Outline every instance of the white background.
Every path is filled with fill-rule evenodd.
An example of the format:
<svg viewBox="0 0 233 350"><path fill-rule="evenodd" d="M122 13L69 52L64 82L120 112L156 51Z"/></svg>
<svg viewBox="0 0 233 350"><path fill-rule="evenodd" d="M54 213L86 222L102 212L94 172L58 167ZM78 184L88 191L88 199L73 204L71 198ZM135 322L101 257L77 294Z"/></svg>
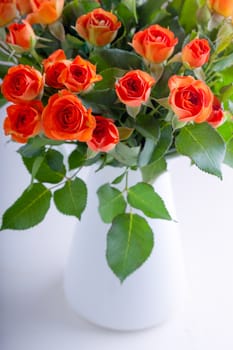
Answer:
<svg viewBox="0 0 233 350"><path fill-rule="evenodd" d="M186 158L181 157L174 161L171 169L175 203L181 231L188 287L185 303L185 311L160 327L138 332L115 332L102 329L88 323L71 310L64 297L63 288L63 272L75 226L75 220L61 215L52 208L43 223L31 230L23 231L0 231L0 350L92 350L96 349L107 350L123 349L171 350L206 350L233 349L233 200L233 169L223 166L223 181L203 173L189 163ZM20 195L30 178L21 163L20 156L14 151L17 147L11 143L7 143L8 138L1 136L0 147L0 162L1 166L0 185L0 215ZM3 112L1 124L4 116Z"/></svg>

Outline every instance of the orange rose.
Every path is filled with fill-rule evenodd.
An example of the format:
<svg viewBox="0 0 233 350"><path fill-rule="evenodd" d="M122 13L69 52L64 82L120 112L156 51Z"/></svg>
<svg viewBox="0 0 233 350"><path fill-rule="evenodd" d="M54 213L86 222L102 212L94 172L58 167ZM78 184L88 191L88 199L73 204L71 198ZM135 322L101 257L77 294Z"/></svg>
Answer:
<svg viewBox="0 0 233 350"><path fill-rule="evenodd" d="M86 14L79 17L76 22L76 29L79 35L84 39L96 46L104 46L108 44L114 40L117 34L118 29L121 27L121 23L120 23L115 15L110 12L106 11L101 8L98 8Z"/></svg>
<svg viewBox="0 0 233 350"><path fill-rule="evenodd" d="M147 73L143 71L139 70L132 70L127 73L116 82L115 87L117 95L121 102L131 107L137 107L146 102L150 95L151 90L151 86L155 83L155 79Z"/></svg>
<svg viewBox="0 0 233 350"><path fill-rule="evenodd" d="M79 99L75 95L70 92L66 90L62 90L58 93L53 95L49 98L48 105L44 109L42 116L42 123L44 132L47 137L52 139L59 140L69 140L88 141L92 138L92 134L96 124L94 116L91 114L91 110L84 107Z"/></svg>
<svg viewBox="0 0 233 350"><path fill-rule="evenodd" d="M32 100L36 98L41 92L43 88L44 84L44 80L40 72L36 70L36 69L32 67L27 65L20 64L17 66L11 67L6 75L3 80L1 88L2 88L2 93L7 100L16 103L27 102Z"/></svg>
<svg viewBox="0 0 233 350"><path fill-rule="evenodd" d="M23 20L22 19L22 23L14 23L8 26L8 30L9 32L6 38L6 42L10 44L19 46L25 50L28 50L35 45L36 37L32 27L31 26L27 21Z"/></svg>
<svg viewBox="0 0 233 350"><path fill-rule="evenodd" d="M84 59L80 56L78 56L71 62L61 71L59 76L57 80L62 84L68 89L74 92L78 93L82 91L86 90L92 86L92 84L102 79L102 76L96 74L96 66L92 64L88 61Z"/></svg>
<svg viewBox="0 0 233 350"><path fill-rule="evenodd" d="M54 22L61 16L64 5L64 0L39 0L41 1L34 0L30 0L31 5L32 9L32 13L29 13L26 19L30 24L40 23L41 24L50 24Z"/></svg>
<svg viewBox="0 0 233 350"><path fill-rule="evenodd" d="M11 135L12 140L22 143L26 143L30 137L37 135L41 130L41 115L43 108L41 101L33 101L26 103L11 105L7 108L7 117L5 118L3 127L6 135Z"/></svg>
<svg viewBox="0 0 233 350"><path fill-rule="evenodd" d="M45 74L45 80L46 84L52 87L60 89L65 87L63 83L59 82L58 79L62 71L66 69L66 68L70 63L71 62L66 59L66 55L62 49L59 49L54 52L46 59L44 59L42 63L43 63Z"/></svg>
<svg viewBox="0 0 233 350"><path fill-rule="evenodd" d="M211 9L215 11L217 13L225 17L228 17L233 15L233 1L231 0L208 0L208 4L210 8Z"/></svg>
<svg viewBox="0 0 233 350"><path fill-rule="evenodd" d="M212 107L212 111L210 115L206 121L210 124L215 128L219 126L223 121L224 117L224 113L221 107L221 103L220 102L216 96L214 96L213 104Z"/></svg>
<svg viewBox="0 0 233 350"><path fill-rule="evenodd" d="M204 82L200 80L196 80L191 76L178 76L174 75L169 79L168 83L169 89L170 87L169 103L172 109L179 118L180 121L195 121L196 123L200 123L206 121L210 114L212 110L213 94L208 86Z"/></svg>
<svg viewBox="0 0 233 350"><path fill-rule="evenodd" d="M17 9L18 9L21 15L24 15L32 11L32 9L31 5L30 0L16 0Z"/></svg>
<svg viewBox="0 0 233 350"><path fill-rule="evenodd" d="M174 33L168 29L160 26L156 24L152 25L144 30L138 32L133 36L132 45L135 51L150 62L156 63L160 63L166 60L173 53L175 45L177 44L178 40L174 35Z"/></svg>
<svg viewBox="0 0 233 350"><path fill-rule="evenodd" d="M92 138L91 140L87 142L89 148L96 152L107 152L114 148L115 146L119 141L119 133L117 128L112 120L104 117L102 116L95 116L96 120L96 126L93 133Z"/></svg>
<svg viewBox="0 0 233 350"><path fill-rule="evenodd" d="M205 39L194 39L186 45L184 47L182 50L182 61L187 64L192 68L196 68L200 67L206 63L208 61L210 53L210 49L209 42Z"/></svg>
<svg viewBox="0 0 233 350"><path fill-rule="evenodd" d="M7 24L13 20L17 15L17 11L16 4L15 0L0 0L0 26L3 26Z"/></svg>

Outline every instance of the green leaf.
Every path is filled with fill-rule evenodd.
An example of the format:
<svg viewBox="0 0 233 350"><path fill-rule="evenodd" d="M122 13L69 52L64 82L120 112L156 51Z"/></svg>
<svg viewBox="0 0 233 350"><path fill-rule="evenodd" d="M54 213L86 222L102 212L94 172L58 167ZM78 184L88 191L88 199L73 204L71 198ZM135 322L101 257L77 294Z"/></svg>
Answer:
<svg viewBox="0 0 233 350"><path fill-rule="evenodd" d="M136 119L136 123L135 127L138 132L145 137L154 140L154 142L157 142L159 138L160 134L159 124L158 122L153 116L149 115L139 114Z"/></svg>
<svg viewBox="0 0 233 350"><path fill-rule="evenodd" d="M166 124L165 125L161 127L160 133L160 137L158 142L152 154L150 161L150 163L152 163L164 156L169 149L172 143L173 139L172 128L170 125Z"/></svg>
<svg viewBox="0 0 233 350"><path fill-rule="evenodd" d="M129 147L126 145L120 142L116 146L113 150L109 152L114 158L123 164L129 166L133 166L137 165L138 157L140 149L140 147Z"/></svg>
<svg viewBox="0 0 233 350"><path fill-rule="evenodd" d="M20 153L22 157L26 157L28 158L33 157L37 155L41 154L42 150L43 150L45 145L59 145L63 143L60 141L52 140L42 136L36 136L34 137L29 139L28 143L20 148L18 151L18 153Z"/></svg>
<svg viewBox="0 0 233 350"><path fill-rule="evenodd" d="M162 199L154 190L153 186L144 182L140 182L133 186L128 189L128 193L127 198L128 201L131 206L140 210L147 216L153 218L157 218L162 219L171 220L171 217Z"/></svg>
<svg viewBox="0 0 233 350"><path fill-rule="evenodd" d="M63 163L63 157L61 153L57 151L51 149L46 152L40 155L39 162L38 160L38 156L28 158L24 157L22 158L25 165L27 169L37 180L41 182L54 183L58 183L63 180L66 173L65 167ZM43 162L41 159L42 156Z"/></svg>
<svg viewBox="0 0 233 350"><path fill-rule="evenodd" d="M192 159L195 164L202 170L206 172L222 178L221 171L221 164L223 161L225 154L225 145L223 140L216 130L206 123L202 123L200 124L192 124L188 125L181 129L180 133L176 139L176 145L177 151L181 154L185 155Z"/></svg>
<svg viewBox="0 0 233 350"><path fill-rule="evenodd" d="M99 200L99 212L103 221L106 223L111 223L115 216L116 216L125 212L126 207L126 203L121 191L111 186L107 183L100 187L97 192Z"/></svg>
<svg viewBox="0 0 233 350"><path fill-rule="evenodd" d="M23 193L16 201L4 214L2 219L2 223L1 230L6 229L13 229L20 230L27 229L36 225L41 222L44 218L50 206L51 192L42 184L37 183L30 186Z"/></svg>
<svg viewBox="0 0 233 350"><path fill-rule="evenodd" d="M125 177L126 175L126 171L124 171L121 175L117 176L112 182L112 184L117 184L121 182Z"/></svg>
<svg viewBox="0 0 233 350"><path fill-rule="evenodd" d="M192 29L196 27L197 20L196 19L196 13L198 8L196 0L184 0L183 2L183 6L180 15L180 21L181 25L185 28L186 32L191 32Z"/></svg>
<svg viewBox="0 0 233 350"><path fill-rule="evenodd" d="M223 57L219 59L213 64L211 69L216 72L218 72L230 67L233 66L233 53L225 57Z"/></svg>
<svg viewBox="0 0 233 350"><path fill-rule="evenodd" d="M123 76L125 74L125 70L120 69L115 67L111 68L108 68L100 72L101 77L102 75L102 80L95 84L95 90L98 90L113 89L115 88L115 84L116 80Z"/></svg>
<svg viewBox="0 0 233 350"><path fill-rule="evenodd" d="M233 138L231 138L227 143L225 159L224 158L224 163L233 168Z"/></svg>
<svg viewBox="0 0 233 350"><path fill-rule="evenodd" d="M73 151L69 156L68 161L69 165L69 169L72 170L81 167L85 162L87 157L86 152L87 154L87 149L86 144L83 144L83 146L79 145L78 148Z"/></svg>
<svg viewBox="0 0 233 350"><path fill-rule="evenodd" d="M153 23L156 17L157 13L161 10L161 6L164 4L164 0L146 0L138 9L138 15L140 26L141 27L148 25Z"/></svg>
<svg viewBox="0 0 233 350"><path fill-rule="evenodd" d="M76 216L78 219L81 219L81 215L86 207L87 197L87 189L86 185L82 179L78 178L73 179L75 180L68 180L62 188L54 192L54 201L57 208L60 212L66 215Z"/></svg>
<svg viewBox="0 0 233 350"><path fill-rule="evenodd" d="M142 151L140 153L138 161L139 166L142 167L148 164L150 160L154 150L155 146L156 146L154 141L153 140L148 138L147 140L146 138Z"/></svg>
<svg viewBox="0 0 233 350"><path fill-rule="evenodd" d="M150 255L153 248L154 241L153 238L153 232L145 219L139 215L130 213L131 214L126 213L118 216L114 219L111 227L108 233L107 240L107 250L106 255L108 264L112 270L120 280L122 282L145 262Z"/></svg>
<svg viewBox="0 0 233 350"><path fill-rule="evenodd" d="M99 71L103 71L103 70L108 68L117 67L125 70L134 69L142 69L143 67L143 62L141 58L134 53L127 51L119 49L96 49L90 56L90 60L96 64L97 64L98 68Z"/></svg>
<svg viewBox="0 0 233 350"><path fill-rule="evenodd" d="M232 138L233 132L233 122L231 121L228 121L224 122L221 126L220 125L217 129L218 132L226 142L230 140Z"/></svg>
<svg viewBox="0 0 233 350"><path fill-rule="evenodd" d="M165 171L167 170L167 164L165 159L163 158L161 158L156 161L145 166L144 166L141 168L142 178L144 182L151 183L153 184L156 178L160 175Z"/></svg>

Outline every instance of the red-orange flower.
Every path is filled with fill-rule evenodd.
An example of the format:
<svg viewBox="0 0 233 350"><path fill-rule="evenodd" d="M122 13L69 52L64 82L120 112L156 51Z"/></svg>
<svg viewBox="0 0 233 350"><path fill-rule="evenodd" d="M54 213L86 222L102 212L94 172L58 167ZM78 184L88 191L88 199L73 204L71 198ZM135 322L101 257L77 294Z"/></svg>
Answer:
<svg viewBox="0 0 233 350"><path fill-rule="evenodd" d="M200 80L196 80L191 76L178 76L174 75L169 79L168 84L170 89L169 102L172 109L179 118L180 121L194 121L200 123L206 121L210 115L212 110L213 98L213 94L208 86L204 82Z"/></svg>
<svg viewBox="0 0 233 350"><path fill-rule="evenodd" d="M32 12L27 15L26 20L31 24L39 23L42 24L50 24L54 22L61 16L64 5L64 0L30 0L31 6L32 8Z"/></svg>
<svg viewBox="0 0 233 350"><path fill-rule="evenodd" d="M156 24L150 26L144 30L138 32L133 36L132 45L135 51L140 55L150 62L156 63L160 63L166 60L173 53L175 45L177 44L178 40L174 35L174 33L168 29Z"/></svg>
<svg viewBox="0 0 233 350"><path fill-rule="evenodd" d="M231 0L208 0L208 3L209 7L217 13L225 17L228 17L233 15L233 1Z"/></svg>
<svg viewBox="0 0 233 350"><path fill-rule="evenodd" d="M206 121L210 124L215 128L217 127L223 122L224 118L224 113L222 109L221 104L217 97L215 95L214 98L212 107L212 111L210 115L207 119Z"/></svg>
<svg viewBox="0 0 233 350"><path fill-rule="evenodd" d="M77 56L74 60L67 64L61 72L58 78L58 82L62 84L68 89L74 92L78 93L86 90L92 86L92 84L101 80L103 76L96 74L96 66L92 64L88 61L84 59L80 56Z"/></svg>
<svg viewBox="0 0 233 350"><path fill-rule="evenodd" d="M78 33L81 37L89 42L94 45L99 46L104 46L112 42L115 38L118 30L121 26L121 24L116 16L110 12L106 11L101 8L97 8L90 12L79 17L76 22L76 29Z"/></svg>
<svg viewBox="0 0 233 350"><path fill-rule="evenodd" d="M151 90L151 86L155 83L155 79L147 73L143 71L139 70L133 70L128 72L116 82L115 87L117 95L121 102L131 107L137 107L146 102L150 95Z"/></svg>
<svg viewBox="0 0 233 350"><path fill-rule="evenodd" d="M98 152L107 152L113 149L119 141L119 134L118 130L113 121L113 120L106 118L102 116L95 116L96 120L96 126L93 133L92 138L91 140L87 142L88 145L91 150Z"/></svg>
<svg viewBox="0 0 233 350"><path fill-rule="evenodd" d="M16 103L27 102L32 100L36 98L40 94L42 90L44 85L44 81L43 77L39 71L32 67L27 65L20 64L10 68L7 73L3 80L1 88L2 89L2 93L7 100Z"/></svg>
<svg viewBox="0 0 233 350"><path fill-rule="evenodd" d="M21 15L24 15L32 11L32 9L31 5L30 0L16 0L17 9L18 9Z"/></svg>
<svg viewBox="0 0 233 350"><path fill-rule="evenodd" d="M49 98L48 105L44 109L42 115L42 123L44 132L47 137L52 139L59 140L68 140L89 141L92 137L93 131L96 125L95 118L91 113L91 109L86 109L81 102L75 95L70 92L66 90L62 90L58 93L53 95Z"/></svg>
<svg viewBox="0 0 233 350"><path fill-rule="evenodd" d="M7 41L10 45L11 44L19 46L25 50L28 50L35 45L36 37L34 31L32 27L27 21L23 20L22 21L21 23L13 23L7 27L9 32L6 38L6 43Z"/></svg>
<svg viewBox="0 0 233 350"><path fill-rule="evenodd" d="M43 108L41 101L36 100L27 103L15 104L11 105L7 107L7 117L5 118L3 127L6 135L11 135L12 140L22 143L26 143L30 137L37 135L41 130L41 115Z"/></svg>
<svg viewBox="0 0 233 350"><path fill-rule="evenodd" d="M66 68L70 63L70 61L66 59L66 55L62 49L59 49L54 52L46 59L44 59L42 63L43 63L45 74L45 80L46 84L52 87L62 89L60 88L64 88L64 84L58 81L58 79L62 71L66 69Z"/></svg>
<svg viewBox="0 0 233 350"><path fill-rule="evenodd" d="M186 45L184 47L182 50L182 61L187 64L192 68L196 68L200 67L206 63L209 59L210 53L210 49L209 42L205 39L200 39L196 38L191 41Z"/></svg>
<svg viewBox="0 0 233 350"><path fill-rule="evenodd" d="M16 0L0 0L0 26L3 26L7 24L13 20L17 15Z"/></svg>

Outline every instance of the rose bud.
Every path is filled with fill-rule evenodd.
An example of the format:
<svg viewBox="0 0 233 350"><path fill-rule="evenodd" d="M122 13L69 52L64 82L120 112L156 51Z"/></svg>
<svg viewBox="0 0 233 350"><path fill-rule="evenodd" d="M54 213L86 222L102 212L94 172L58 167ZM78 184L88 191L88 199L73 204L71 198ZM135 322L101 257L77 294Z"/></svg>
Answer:
<svg viewBox="0 0 233 350"><path fill-rule="evenodd" d="M37 135L41 130L41 115L43 108L41 101L30 101L32 102L11 105L7 107L7 117L5 118L3 127L6 135L11 135L12 140L22 143L26 143L30 137Z"/></svg>
<svg viewBox="0 0 233 350"><path fill-rule="evenodd" d="M36 40L36 36L32 27L26 20L22 20L22 23L13 23L7 27L9 32L6 37L6 42L10 44L19 46L23 49L26 50L30 50L35 44Z"/></svg>
<svg viewBox="0 0 233 350"><path fill-rule="evenodd" d="M5 0L0 0L0 26L3 26L11 22L17 15L17 10L15 0L11 0L3 1Z"/></svg>
<svg viewBox="0 0 233 350"><path fill-rule="evenodd" d="M231 0L208 0L208 5L210 9L211 9L217 13L225 17L228 17L233 15L233 1Z"/></svg>
<svg viewBox="0 0 233 350"><path fill-rule="evenodd" d="M92 138L91 140L87 142L89 148L97 152L107 152L113 149L119 141L119 132L112 119L106 118L102 116L95 116L96 122L96 126L93 132Z"/></svg>
<svg viewBox="0 0 233 350"><path fill-rule="evenodd" d="M42 24L50 24L56 21L61 15L63 10L64 4L64 0L39 0L41 1L34 0L30 0L31 5L32 9L32 12L27 15L26 20L31 24L39 23Z"/></svg>
<svg viewBox="0 0 233 350"><path fill-rule="evenodd" d="M117 95L121 102L131 107L137 107L146 102L149 98L151 91L151 86L155 83L155 79L147 73L143 71L139 70L132 70L127 73L122 77L115 83L115 87Z"/></svg>
<svg viewBox="0 0 233 350"><path fill-rule="evenodd" d="M90 43L96 46L104 46L112 42L115 38L118 30L121 26L121 24L118 20L116 16L110 12L106 11L101 8L98 8L86 14L79 17L76 22L76 29L79 35Z"/></svg>
<svg viewBox="0 0 233 350"><path fill-rule="evenodd" d="M200 39L196 38L198 39L194 39L182 48L182 61L186 64L191 68L197 68L202 66L206 63L208 62L210 54L210 49L209 42L205 39Z"/></svg>
<svg viewBox="0 0 233 350"><path fill-rule="evenodd" d="M217 127L223 122L224 118L224 113L222 109L221 104L217 97L215 95L214 98L212 107L212 111L210 115L206 121L215 128Z"/></svg>
<svg viewBox="0 0 233 350"><path fill-rule="evenodd" d="M66 55L62 49L57 49L59 50L54 51L50 56L42 61L45 73L45 81L47 85L56 88L60 89L65 87L63 83L59 82L58 79L61 73L70 63L70 61L66 59Z"/></svg>
<svg viewBox="0 0 233 350"><path fill-rule="evenodd" d="M19 65L11 67L8 71L3 80L1 88L3 96L9 101L16 103L27 102L32 100L36 98L40 94L42 90L44 85L44 81L43 77L39 71L32 67L27 65L19 64Z"/></svg>
<svg viewBox="0 0 233 350"><path fill-rule="evenodd" d="M174 112L178 117L180 121L195 121L196 123L200 123L206 121L210 115L212 108L213 98L213 94L208 86L204 82L200 80L196 80L191 76L180 76L174 75L169 79L168 83L169 89L170 87L169 103L171 107Z"/></svg>
<svg viewBox="0 0 233 350"><path fill-rule="evenodd" d="M152 25L144 30L137 32L133 37L132 46L136 52L150 62L155 63L160 63L164 61L170 57L174 50L174 48L178 41L175 37L173 32L166 28L162 27L156 24Z"/></svg>

